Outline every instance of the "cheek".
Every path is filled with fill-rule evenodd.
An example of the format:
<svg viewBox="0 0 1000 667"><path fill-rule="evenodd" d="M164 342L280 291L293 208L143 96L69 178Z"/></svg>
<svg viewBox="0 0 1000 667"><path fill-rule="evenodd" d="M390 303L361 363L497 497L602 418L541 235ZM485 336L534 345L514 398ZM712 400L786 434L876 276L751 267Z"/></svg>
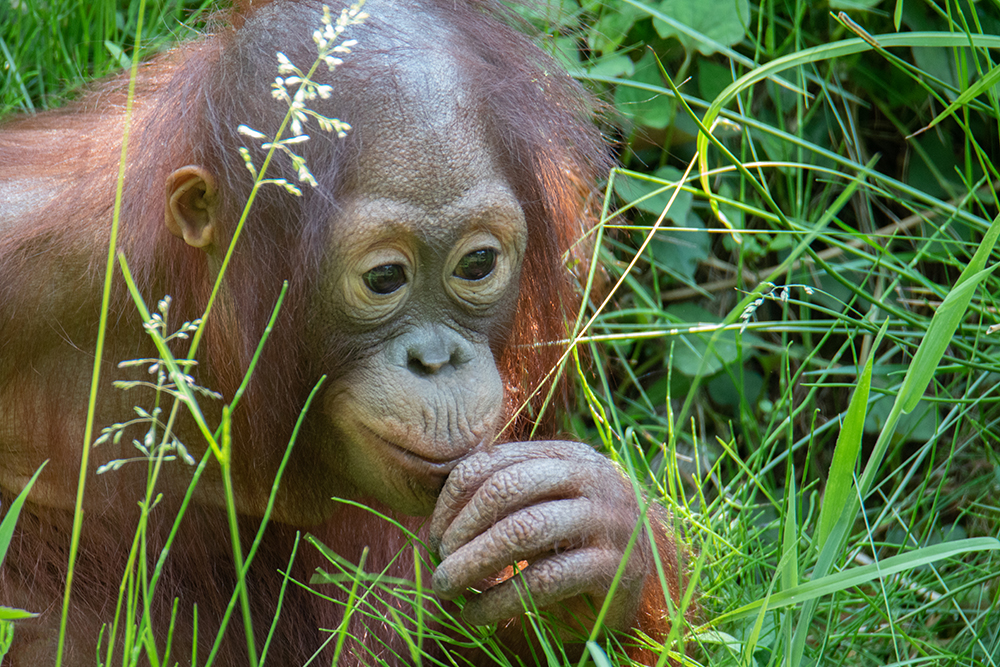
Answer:
<svg viewBox="0 0 1000 667"><path fill-rule="evenodd" d="M447 365L432 372L390 353L366 361L335 382L325 396L323 412L331 432L336 434L335 455L345 463L349 475L363 494L373 496L397 510L418 515L429 511L445 479L455 464L476 449L489 444L502 426L503 410L503 392L501 379L489 347L484 344L475 346L473 355L454 365Z"/></svg>
<svg viewBox="0 0 1000 667"><path fill-rule="evenodd" d="M477 350L476 358L453 368L437 369L431 373L426 366L401 358L398 363L369 363L355 369L332 386L326 406L326 416L342 430L353 433L369 430L398 447L427 460L441 462L459 458L488 441L499 427L503 402L503 387L491 350L484 346Z"/></svg>

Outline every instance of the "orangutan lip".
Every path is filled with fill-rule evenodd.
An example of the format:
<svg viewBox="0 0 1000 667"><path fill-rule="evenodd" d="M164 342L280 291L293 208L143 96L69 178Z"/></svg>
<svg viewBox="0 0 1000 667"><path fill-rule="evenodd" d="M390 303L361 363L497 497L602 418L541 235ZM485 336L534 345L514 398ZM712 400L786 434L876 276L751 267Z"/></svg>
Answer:
<svg viewBox="0 0 1000 667"><path fill-rule="evenodd" d="M362 425L363 429L375 440L384 445L389 452L404 466L422 473L430 477L437 477L446 478L450 473L464 457L442 461L433 460L422 456L385 438L366 425Z"/></svg>

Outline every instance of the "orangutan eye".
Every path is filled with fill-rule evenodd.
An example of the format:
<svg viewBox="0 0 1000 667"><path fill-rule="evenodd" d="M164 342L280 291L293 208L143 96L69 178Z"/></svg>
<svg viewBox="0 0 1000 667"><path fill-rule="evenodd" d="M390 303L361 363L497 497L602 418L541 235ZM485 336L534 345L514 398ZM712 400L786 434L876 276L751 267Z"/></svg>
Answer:
<svg viewBox="0 0 1000 667"><path fill-rule="evenodd" d="M454 273L455 276L464 280L475 281L481 280L488 276L492 272L496 265L497 257L497 250L490 248L483 248L467 254L460 259Z"/></svg>
<svg viewBox="0 0 1000 667"><path fill-rule="evenodd" d="M377 294L389 294L401 288L406 282L406 276L403 266L398 264L386 264L374 268L364 274L363 278L366 284L371 291Z"/></svg>

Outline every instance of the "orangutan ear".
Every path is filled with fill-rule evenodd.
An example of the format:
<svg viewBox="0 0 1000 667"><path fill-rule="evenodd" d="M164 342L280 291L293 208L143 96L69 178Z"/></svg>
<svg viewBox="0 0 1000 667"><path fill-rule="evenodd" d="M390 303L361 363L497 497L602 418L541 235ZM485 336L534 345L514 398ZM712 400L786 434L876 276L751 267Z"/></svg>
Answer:
<svg viewBox="0 0 1000 667"><path fill-rule="evenodd" d="M174 235L182 239L192 247L205 248L212 245L216 221L217 199L214 176L206 169L197 165L190 165L180 168L171 173L166 180L166 198L165 221L168 230Z"/></svg>

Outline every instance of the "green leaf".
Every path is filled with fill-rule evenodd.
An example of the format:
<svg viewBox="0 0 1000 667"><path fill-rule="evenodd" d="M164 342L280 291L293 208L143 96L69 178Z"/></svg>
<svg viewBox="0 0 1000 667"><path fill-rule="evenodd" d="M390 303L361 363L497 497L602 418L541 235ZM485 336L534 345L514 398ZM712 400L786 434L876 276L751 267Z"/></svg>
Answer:
<svg viewBox="0 0 1000 667"><path fill-rule="evenodd" d="M38 614L29 612L25 610L8 607L0 605L0 621L14 621L37 617Z"/></svg>
<svg viewBox="0 0 1000 667"><path fill-rule="evenodd" d="M616 88L614 96L615 107L636 125L657 129L664 129L673 121L677 105L671 97L655 93L640 87L629 86L626 82L620 82ZM650 51L635 66L635 74L629 79L638 84L662 88L663 82L654 56Z"/></svg>
<svg viewBox="0 0 1000 667"><path fill-rule="evenodd" d="M625 38L635 21L645 18L646 14L640 9L627 4L621 4L611 8L607 8L588 34L588 45L594 52L608 54L615 52Z"/></svg>
<svg viewBox="0 0 1000 667"><path fill-rule="evenodd" d="M911 363L897 397L897 402L905 413L911 412L921 399L934 374L945 351L965 314L972 297L980 282L1000 265L996 264L988 269L983 269L1000 233L1000 214L992 222L990 227L969 263L932 317L927 331Z"/></svg>
<svg viewBox="0 0 1000 667"><path fill-rule="evenodd" d="M913 412L901 416L896 425L896 442L901 438L908 442L927 442L936 433L941 417L937 404L931 403L923 403ZM865 432L870 435L876 435L880 433L888 422L888 417L891 411L895 396L889 395L882 395L872 402L865 420Z"/></svg>
<svg viewBox="0 0 1000 667"><path fill-rule="evenodd" d="M858 11L866 11L871 9L880 4L883 0L830 0L830 6L831 10Z"/></svg>
<svg viewBox="0 0 1000 667"><path fill-rule="evenodd" d="M553 53L557 60L563 64L568 70L572 72L580 69L581 65L579 58L580 55L577 46L577 40L572 37L556 37L552 42Z"/></svg>
<svg viewBox="0 0 1000 667"><path fill-rule="evenodd" d="M780 589L785 590L795 587L799 582L800 577L798 568L799 556L799 522L797 516L797 497L794 474L788 476L789 485L786 491L786 511L782 521L782 532L780 569L778 573L780 577Z"/></svg>
<svg viewBox="0 0 1000 667"><path fill-rule="evenodd" d="M736 415L741 402L744 398L746 403L752 406L756 405L762 396L765 386L764 378L750 367L739 368L731 365L723 372L710 379L705 386L709 395L718 407L732 409Z"/></svg>
<svg viewBox="0 0 1000 667"><path fill-rule="evenodd" d="M586 647L588 652L596 667L612 667L612 664L606 654L596 642L592 641L586 641Z"/></svg>
<svg viewBox="0 0 1000 667"><path fill-rule="evenodd" d="M709 60L705 60L698 63L698 72L697 76L699 93L704 100L712 100L733 82L733 74L729 68L715 63Z"/></svg>
<svg viewBox="0 0 1000 667"><path fill-rule="evenodd" d="M131 57L124 53L123 49L118 45L108 40L104 40L104 45L120 68L127 69L131 66Z"/></svg>
<svg viewBox="0 0 1000 667"><path fill-rule="evenodd" d="M31 489L48 461L44 461L12 503L0 523L0 565L2 565L10 544L15 526L21 510ZM0 606L0 662L9 643L10 634L13 630L12 626L7 625L7 622L36 617L38 614L15 608Z"/></svg>
<svg viewBox="0 0 1000 667"><path fill-rule="evenodd" d="M1000 80L1000 64L990 70L987 74L964 91L945 109L924 128L924 131L931 129L942 120L970 101L990 88Z"/></svg>
<svg viewBox="0 0 1000 667"><path fill-rule="evenodd" d="M41 472L44 468L48 461L46 460L38 469L12 503L0 524L0 566L2 564L10 544L12 538L15 525L22 507L30 491Z"/></svg>
<svg viewBox="0 0 1000 667"><path fill-rule="evenodd" d="M721 326L721 320L715 315L691 303L682 303L669 306L665 311L670 320L679 324L692 326L703 325L705 333L685 333L677 336L677 344L672 360L673 369L689 377L701 376L706 377L713 375L740 358L740 349L736 344L736 330L719 331L716 325ZM764 347L762 340L745 332L742 336L742 352L744 357L752 347Z"/></svg>
<svg viewBox="0 0 1000 667"><path fill-rule="evenodd" d="M665 39L674 37L678 39L686 51L690 52L695 48L704 55L710 55L718 51L717 44L732 46L744 39L745 30L750 18L749 0L700 0L696 3L689 0L662 0L659 7L660 12L689 27L709 39L705 40L697 39L660 18L654 18L653 25L659 35Z"/></svg>
<svg viewBox="0 0 1000 667"><path fill-rule="evenodd" d="M599 59L586 69L588 76L593 76L613 78L618 77L628 77L632 76L635 70L635 65L631 59L625 55L617 55L613 56L605 57Z"/></svg>
<svg viewBox="0 0 1000 667"><path fill-rule="evenodd" d="M678 185L669 185L679 183L683 176L682 172L673 167L666 166L657 170L649 180L622 175L615 179L614 188L615 193L628 203L634 203L637 208L658 217L669 204L666 217L678 225L685 225L693 200L693 194L682 190L675 195ZM674 197L673 204L669 201Z"/></svg>

